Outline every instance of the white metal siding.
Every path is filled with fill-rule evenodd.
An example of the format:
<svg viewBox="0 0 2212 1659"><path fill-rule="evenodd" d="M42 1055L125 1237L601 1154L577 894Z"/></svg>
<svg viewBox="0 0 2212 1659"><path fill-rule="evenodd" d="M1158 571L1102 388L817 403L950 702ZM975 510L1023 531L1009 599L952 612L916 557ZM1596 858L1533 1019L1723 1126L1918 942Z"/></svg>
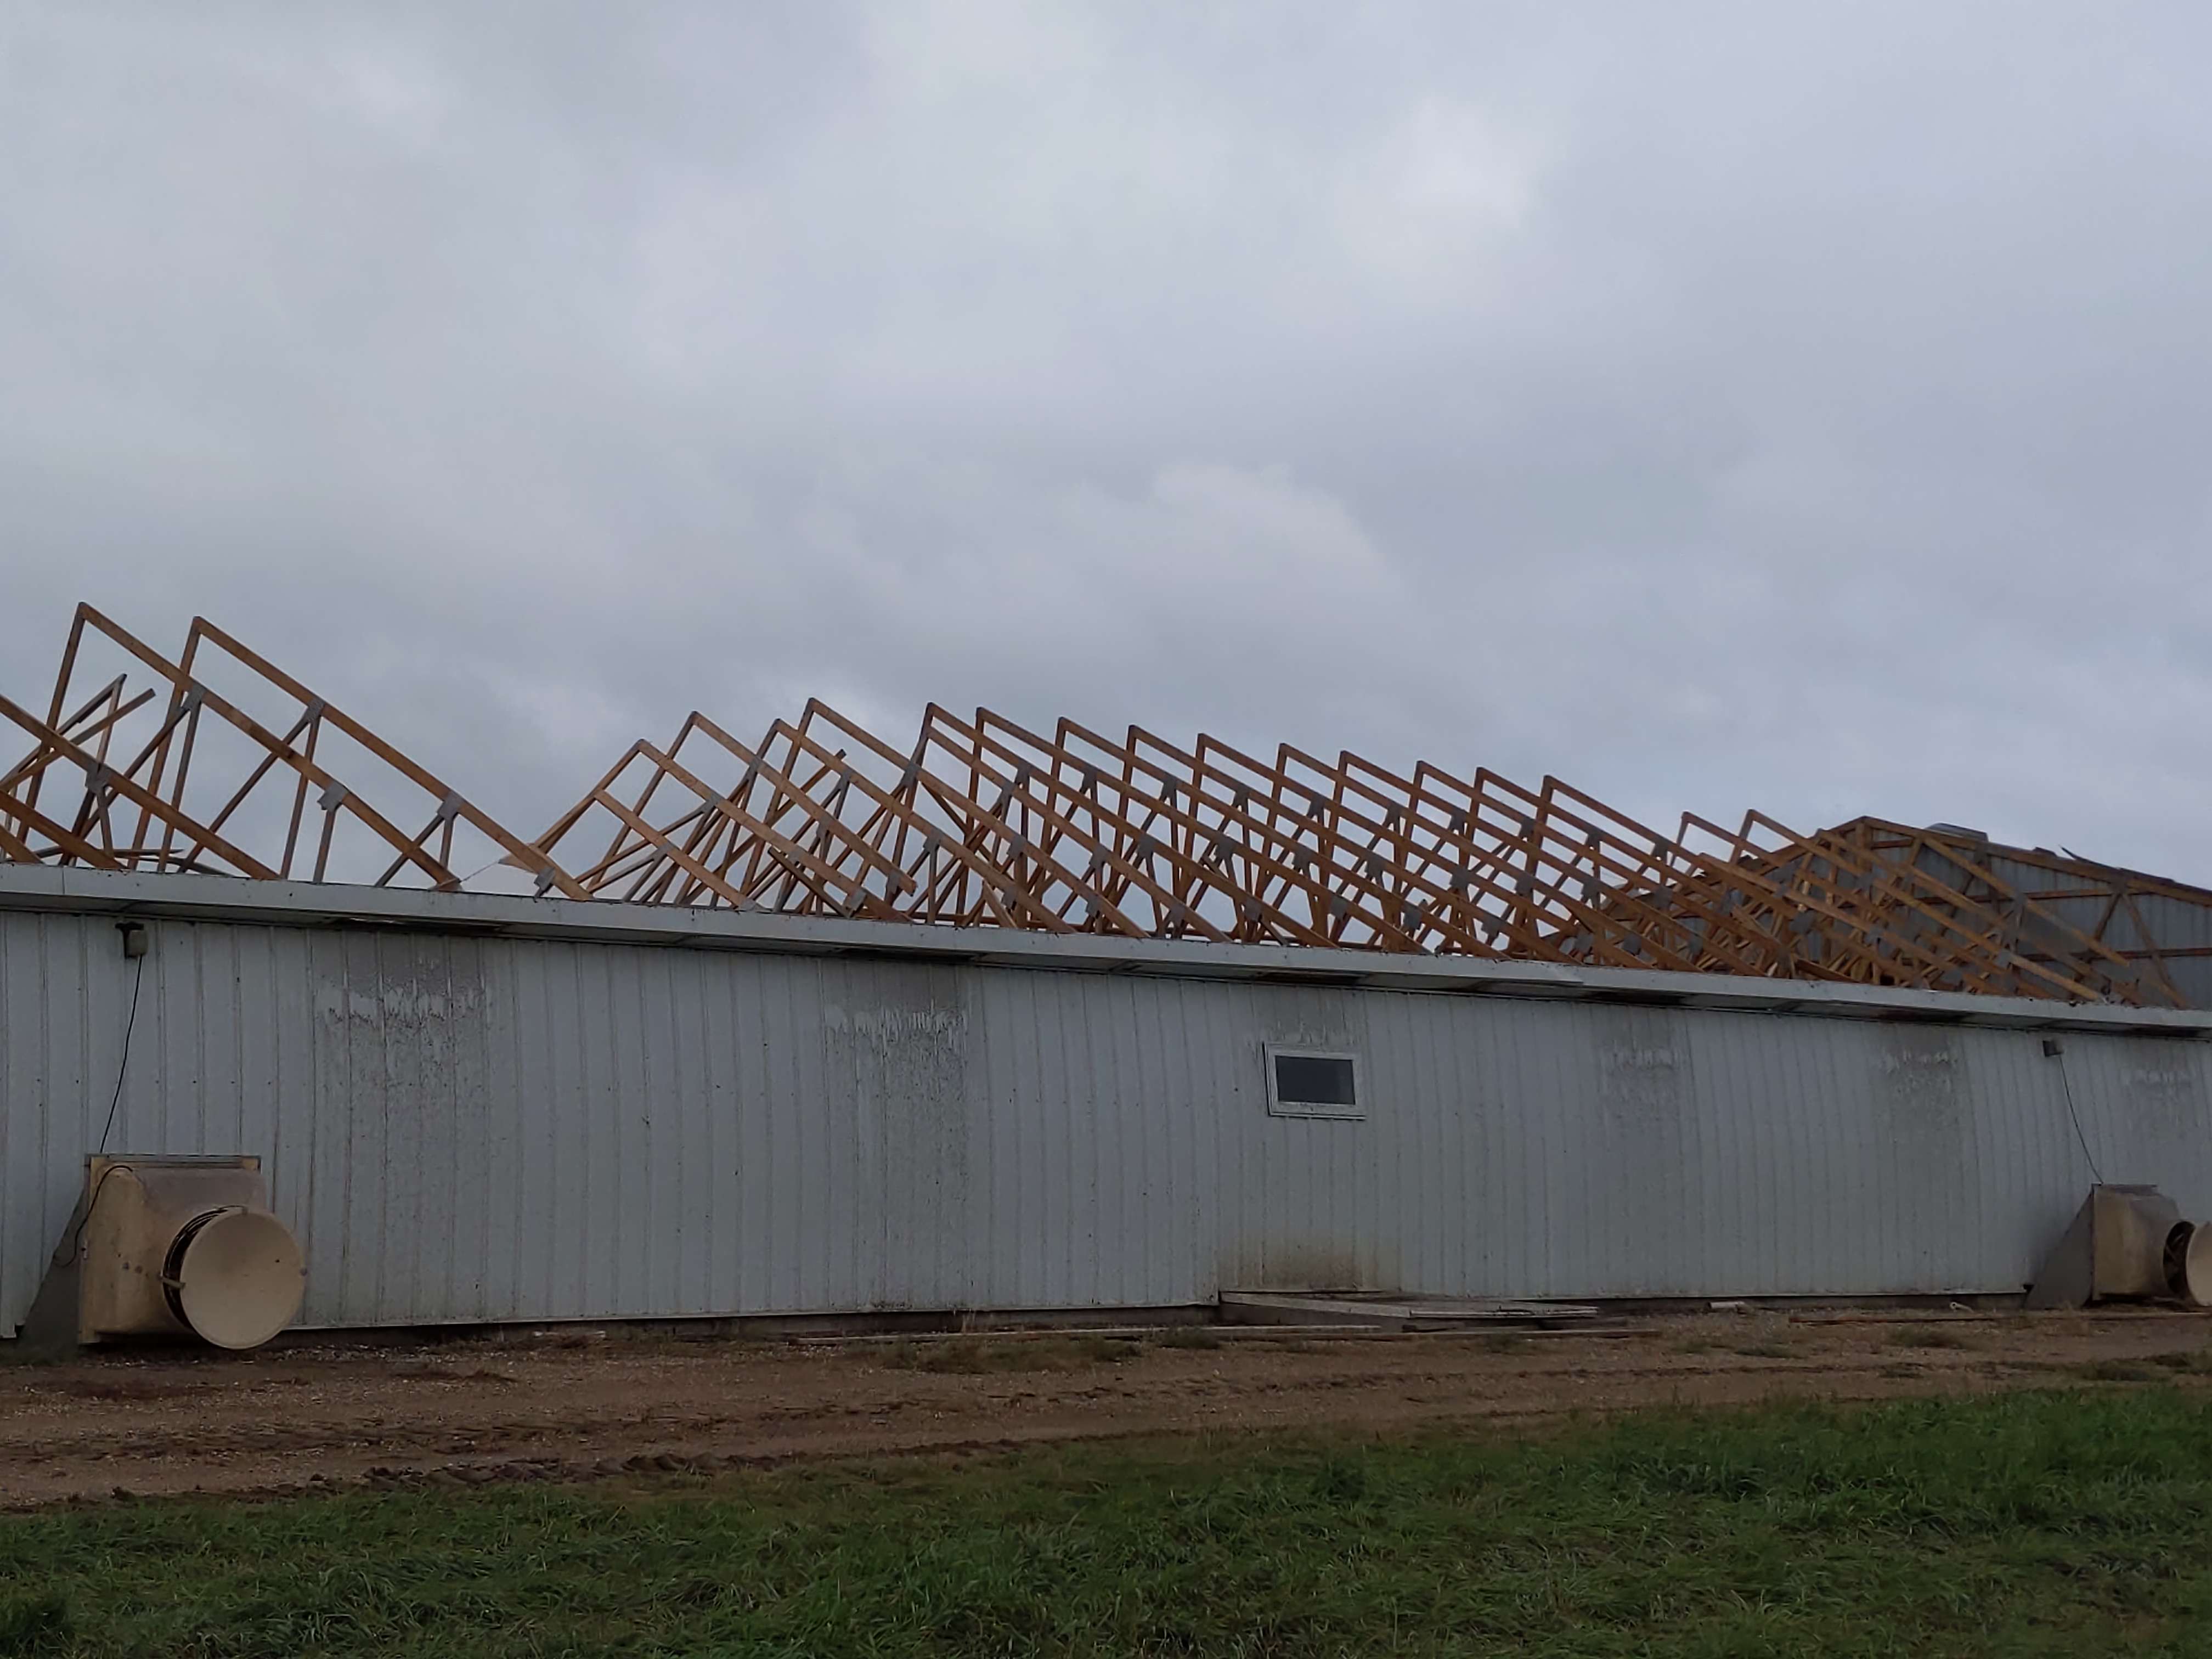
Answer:
<svg viewBox="0 0 2212 1659"><path fill-rule="evenodd" d="M2037 1033L1884 1021L375 930L158 921L111 1151L260 1153L276 1206L308 1250L307 1323L318 1326L926 1308L1067 1308L1198 1303L1234 1287L1358 1285L1420 1292L1571 1297L2017 1291L2071 1215L2092 1176L2067 1110L2067 1084L2105 1179L2157 1182L2190 1214L2212 1217L2212 1043L2148 1036L2069 1034L2063 1059L2045 1059ZM0 912L0 1332L19 1324L69 1213L112 1093L134 974L106 918ZM1358 1053L1364 1121L1271 1117L1262 1055L1268 1042Z"/></svg>

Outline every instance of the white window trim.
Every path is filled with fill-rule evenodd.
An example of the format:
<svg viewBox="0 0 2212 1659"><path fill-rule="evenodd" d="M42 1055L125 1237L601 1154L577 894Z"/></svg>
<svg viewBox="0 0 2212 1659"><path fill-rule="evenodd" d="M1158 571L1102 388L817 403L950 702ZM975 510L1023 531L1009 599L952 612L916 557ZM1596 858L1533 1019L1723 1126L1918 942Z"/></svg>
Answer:
<svg viewBox="0 0 2212 1659"><path fill-rule="evenodd" d="M1276 1117L1364 1121L1368 1114L1360 1056L1352 1051L1272 1043L1263 1045L1268 1113ZM1349 1106L1283 1101L1278 1094L1277 1056L1347 1061L1352 1066L1354 1103Z"/></svg>

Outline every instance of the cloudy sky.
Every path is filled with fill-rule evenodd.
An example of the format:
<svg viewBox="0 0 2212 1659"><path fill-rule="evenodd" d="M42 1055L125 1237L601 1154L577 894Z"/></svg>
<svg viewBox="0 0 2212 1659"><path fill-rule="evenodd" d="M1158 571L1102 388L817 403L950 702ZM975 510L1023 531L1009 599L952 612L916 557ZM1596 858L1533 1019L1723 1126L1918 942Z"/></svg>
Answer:
<svg viewBox="0 0 2212 1659"><path fill-rule="evenodd" d="M821 696L895 734L929 701L1120 726L1565 778L1653 820L1758 806L1803 827L1864 813L1958 822L2212 883L2212 11L2198 6L1226 4L109 5L0 0L0 690L42 704L71 605L87 598L161 642L209 615L534 834L627 743L701 707L741 730Z"/></svg>

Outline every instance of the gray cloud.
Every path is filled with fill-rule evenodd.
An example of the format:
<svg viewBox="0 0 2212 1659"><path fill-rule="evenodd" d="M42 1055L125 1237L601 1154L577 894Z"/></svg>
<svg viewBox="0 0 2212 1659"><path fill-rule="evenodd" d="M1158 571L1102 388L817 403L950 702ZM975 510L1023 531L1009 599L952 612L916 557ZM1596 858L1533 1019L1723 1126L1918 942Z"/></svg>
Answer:
<svg viewBox="0 0 2212 1659"><path fill-rule="evenodd" d="M2212 428L2212 119L2197 83L2212 28L2193 9L2014 7L1625 7L1559 17L1456 6L942 7L0 8L0 686L33 701L78 596L161 640L200 611L258 645L532 833L635 734L665 734L695 704L742 729L820 695L895 732L928 700L1186 733L1565 777L1651 819L1758 806L1807 825L1865 812L1952 820L2208 880L2202 732L2212 708L2205 434Z"/></svg>

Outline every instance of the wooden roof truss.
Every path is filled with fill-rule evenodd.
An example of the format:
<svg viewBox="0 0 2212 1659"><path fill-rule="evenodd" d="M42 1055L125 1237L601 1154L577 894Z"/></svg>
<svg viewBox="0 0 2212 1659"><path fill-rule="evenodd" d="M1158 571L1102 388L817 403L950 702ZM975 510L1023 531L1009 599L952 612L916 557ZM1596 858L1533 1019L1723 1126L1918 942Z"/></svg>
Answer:
<svg viewBox="0 0 2212 1659"><path fill-rule="evenodd" d="M170 659L88 605L77 609L47 712L42 716L0 696L0 720L16 727L32 746L0 779L0 854L40 861L128 870L204 872L262 879L333 880L332 848L340 834L379 854L351 878L456 890L464 880L453 864L457 830L474 831L509 860L576 898L586 890L471 803L369 730L211 623L195 618L179 656ZM404 818L392 818L332 770L334 746L375 770L409 805ZM246 682L261 703L283 711L280 726L264 724L209 683L211 667ZM125 669L85 697L76 678L89 647L122 660Z"/></svg>
<svg viewBox="0 0 2212 1659"><path fill-rule="evenodd" d="M749 744L695 713L665 749L641 741L536 844L546 856L572 858L580 883L596 896L950 925L1414 951L1918 987L2020 996L2173 1003L2172 988L2027 896L1988 879L1966 883L1863 836L1828 830L1807 837L1755 812L1733 831L1689 815L1670 837L1553 778L1531 790L1484 769L1463 779L1424 763L1405 776L1347 753L1331 762L1285 744L1267 762L1205 736L1186 749L1135 726L1118 741L1065 720L1048 737L982 709L969 720L933 705L912 744L897 748L817 702ZM595 816L606 839L574 854Z"/></svg>
<svg viewBox="0 0 2212 1659"><path fill-rule="evenodd" d="M818 701L749 741L695 712L665 746L641 738L544 836L526 842L415 762L215 625L197 618L172 659L89 607L79 608L45 713L0 698L0 731L12 724L29 748L0 778L0 860L456 890L471 878L456 833L546 894L636 903L697 905L945 926L1444 954L2148 1004L2183 1000L2135 905L2150 897L2212 910L2212 894L2053 854L2000 848L2009 878L1972 835L1864 820L1804 836L1754 811L1732 830L1689 814L1662 834L1552 777L1530 788L1484 769L1457 775L1425 763L1398 773L1347 752L1329 760L1286 744L1265 759L1202 735L1186 747L1136 726L1117 738L1066 720L1045 733L982 709L966 718L933 704L911 743L894 744ZM105 678L88 665L96 648L122 670Z"/></svg>

